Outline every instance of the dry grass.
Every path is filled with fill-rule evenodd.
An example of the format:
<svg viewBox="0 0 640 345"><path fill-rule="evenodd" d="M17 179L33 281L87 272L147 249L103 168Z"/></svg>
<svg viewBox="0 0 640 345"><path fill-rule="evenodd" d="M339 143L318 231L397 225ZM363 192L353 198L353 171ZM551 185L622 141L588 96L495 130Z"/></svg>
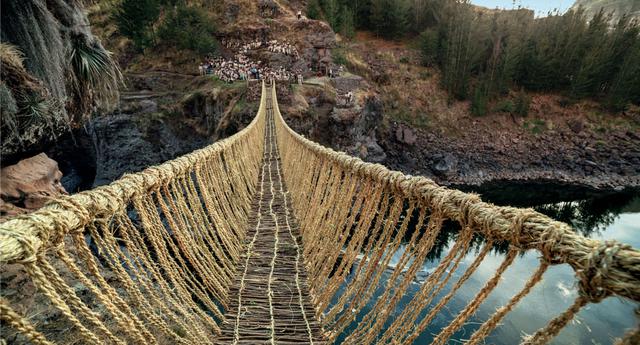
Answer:
<svg viewBox="0 0 640 345"><path fill-rule="evenodd" d="M7 63L17 67L23 67L24 57L22 53L18 48L13 45L5 43L0 42L0 59L3 63Z"/></svg>

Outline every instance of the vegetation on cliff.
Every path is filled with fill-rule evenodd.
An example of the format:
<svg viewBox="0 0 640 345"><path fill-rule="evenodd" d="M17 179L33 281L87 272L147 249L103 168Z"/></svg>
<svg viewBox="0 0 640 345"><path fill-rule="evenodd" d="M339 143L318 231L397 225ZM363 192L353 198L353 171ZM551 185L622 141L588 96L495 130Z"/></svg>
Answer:
<svg viewBox="0 0 640 345"><path fill-rule="evenodd" d="M215 19L211 17L210 13L201 7L189 4L185 1L155 0L124 0L112 6L112 16L118 28L122 34L132 40L138 49L161 45L172 45L182 49L188 49L203 54L215 53L218 49L218 43L214 36L216 34Z"/></svg>
<svg viewBox="0 0 640 345"><path fill-rule="evenodd" d="M81 5L75 1L65 0L31 0L27 1L2 1L0 26L2 75L0 93L3 100L1 134L3 138L1 150L3 163L39 150L60 136L66 128L79 125L98 108L108 108L114 105L121 79L120 72L110 53L104 49L99 40L92 35L88 21Z"/></svg>
<svg viewBox="0 0 640 345"><path fill-rule="evenodd" d="M388 39L416 38L422 57L422 64L438 66L442 75L441 84L451 97L460 100L471 99L473 113L477 115L487 114L489 102L508 94L509 90L557 92L565 95L569 102L587 98L596 99L611 111L623 111L632 103L640 104L640 29L630 16L611 13L602 9L592 14L579 7L562 14L550 13L546 18L535 18L533 11L522 9L507 11L495 11L477 8L467 1L401 0L366 0L354 2L341 0L314 0L309 3L309 12L325 19L339 32L352 32L356 29L368 30Z"/></svg>

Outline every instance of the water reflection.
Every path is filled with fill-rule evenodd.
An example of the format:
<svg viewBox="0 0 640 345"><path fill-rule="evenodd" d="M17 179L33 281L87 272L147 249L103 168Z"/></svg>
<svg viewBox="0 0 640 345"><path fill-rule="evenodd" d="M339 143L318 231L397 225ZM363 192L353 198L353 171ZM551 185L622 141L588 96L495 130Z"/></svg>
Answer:
<svg viewBox="0 0 640 345"><path fill-rule="evenodd" d="M640 192L626 192L601 195L585 199L552 203L547 203L545 199L530 199L532 204L521 205L521 207L529 207L556 220L570 224L578 232L583 236L588 237L596 236L615 223L621 213L640 213ZM452 243L460 230L460 225L456 222L448 221L443 224L442 230L438 235L433 249L427 256L427 260L435 260L441 257L448 244ZM471 247L477 251L484 242L483 236L476 235L473 240ZM492 251L504 254L508 249L508 243L496 243ZM498 204L508 205L509 199L502 197L498 201L485 198L488 202L494 202ZM408 230L405 240L409 239L412 233Z"/></svg>
<svg viewBox="0 0 640 345"><path fill-rule="evenodd" d="M640 202L635 200L637 196L633 193L623 193L602 196L583 200L563 202L552 204L547 204L533 207L538 211L557 220L570 224L580 233L584 236L589 237L595 232L597 233L614 223L619 215L626 209L629 210L633 207L638 205ZM635 212L640 212L637 208Z"/></svg>
<svg viewBox="0 0 640 345"><path fill-rule="evenodd" d="M603 195L578 200L549 203L546 199L522 206L531 207L553 218L570 224L584 236L600 239L615 239L638 248L640 243L640 195L636 192ZM502 323L486 340L486 344L519 344L524 334L531 334L544 325L553 317L564 311L577 297L574 271L567 265L558 265L550 268L544 275L543 280L507 316ZM636 326L638 321L633 317L637 303L618 298L608 298L597 304L591 304L584 308L570 324L553 340L552 344L612 344L628 330ZM476 313L450 340L449 344L462 343L499 307L507 303L511 297L519 292L539 264L539 254L533 250L518 257L513 264L503 275L500 283L484 302ZM414 344L428 344L440 330L448 325L493 275L504 258L508 244L497 244L483 262ZM446 222L421 270L394 312L397 317L419 289L421 284L435 268L457 238L461 226L454 222ZM423 312L422 317L446 294L454 283L472 263L484 241L481 236L475 236L470 250L448 284ZM357 319L365 315L390 282L384 279L369 304L362 311ZM401 247L394 255L390 265L397 263L405 248ZM350 332L348 328L338 339L338 343ZM503 202L488 200L498 204L508 204L508 200Z"/></svg>

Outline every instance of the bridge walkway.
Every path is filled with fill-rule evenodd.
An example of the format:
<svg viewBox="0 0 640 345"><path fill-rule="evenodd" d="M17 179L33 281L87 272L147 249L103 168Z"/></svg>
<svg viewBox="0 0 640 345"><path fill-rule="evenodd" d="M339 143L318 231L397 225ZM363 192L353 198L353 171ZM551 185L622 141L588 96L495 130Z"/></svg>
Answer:
<svg viewBox="0 0 640 345"><path fill-rule="evenodd" d="M272 101L271 97L267 97L267 128L265 132L265 148L257 192L253 201L246 239L245 248L236 272L236 278L229 292L229 307L225 315L226 320L221 326L221 335L215 340L214 344L325 344L320 326L315 317L308 291L307 278L301 254L302 250L298 227L292 213L283 179L273 120Z"/></svg>

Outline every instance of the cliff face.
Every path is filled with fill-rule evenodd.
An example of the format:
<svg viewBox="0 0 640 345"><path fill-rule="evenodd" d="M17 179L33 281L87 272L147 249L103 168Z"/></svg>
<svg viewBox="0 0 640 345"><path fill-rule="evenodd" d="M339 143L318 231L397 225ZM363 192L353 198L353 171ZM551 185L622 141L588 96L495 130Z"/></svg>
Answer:
<svg viewBox="0 0 640 345"><path fill-rule="evenodd" d="M105 106L106 96L116 96L119 74L117 68L110 58L110 54L91 33L89 23L81 3L76 0L24 0L24 1L1 1L0 37L2 44L0 59L4 66L11 66L2 70L2 81L0 88L4 101L2 116L2 149L3 163L22 158L32 152L36 152L62 134L69 125L80 125L102 100ZM93 69L95 61L104 62L101 69ZM16 105L10 108L7 104Z"/></svg>
<svg viewBox="0 0 640 345"><path fill-rule="evenodd" d="M634 18L640 18L640 0L577 0L572 7L574 10L580 7L584 8L588 17L591 17L601 10L603 10L608 13L612 13L612 18L611 23L614 24L622 15L627 14Z"/></svg>

